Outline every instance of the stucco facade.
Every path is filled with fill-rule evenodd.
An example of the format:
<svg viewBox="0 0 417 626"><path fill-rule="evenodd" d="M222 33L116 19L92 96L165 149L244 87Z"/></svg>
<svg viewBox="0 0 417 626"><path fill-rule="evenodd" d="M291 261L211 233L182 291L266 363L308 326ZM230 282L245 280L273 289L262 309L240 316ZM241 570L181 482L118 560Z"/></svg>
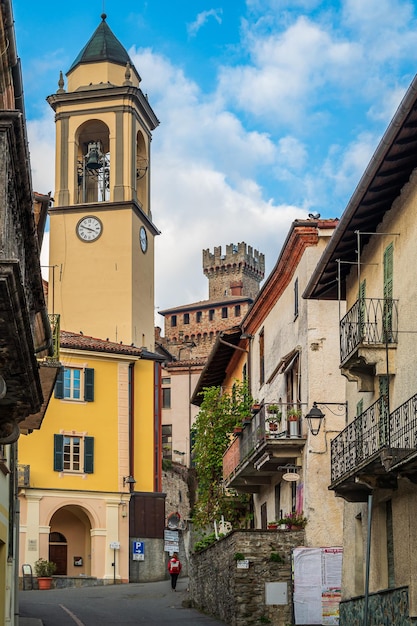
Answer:
<svg viewBox="0 0 417 626"><path fill-rule="evenodd" d="M414 311L417 293L413 266L415 257L417 184L415 148L417 137L415 130L416 84L414 80L386 132L341 219L327 254L322 257L306 291L306 295L313 298L338 299L330 278L340 273L340 294L346 294L347 313L340 321L340 368L346 379L346 396L353 411L349 413L349 424L332 443L330 489L345 500L343 541L344 549L342 624L371 621L383 614L395 624L414 624L417 617L417 572L413 556L417 541L414 522L417 503L415 450L416 432L415 358L417 343Z"/></svg>

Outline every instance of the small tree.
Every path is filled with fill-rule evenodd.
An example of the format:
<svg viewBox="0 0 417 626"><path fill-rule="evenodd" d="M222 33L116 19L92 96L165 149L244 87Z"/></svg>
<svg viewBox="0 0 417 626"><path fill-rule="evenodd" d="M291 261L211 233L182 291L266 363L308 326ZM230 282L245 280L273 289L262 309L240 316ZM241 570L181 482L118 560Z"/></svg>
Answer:
<svg viewBox="0 0 417 626"><path fill-rule="evenodd" d="M194 442L193 452L198 484L197 490L198 496L194 514L194 521L197 528L204 528L222 515L235 527L243 524L248 513L249 496L247 494L231 496L225 492L222 481L223 470L222 465L223 455L230 443L230 436L235 426L240 425L243 417L250 414L253 400L248 390L247 382L235 381L230 393L223 392L221 387L210 387L203 390L204 398L193 428Z"/></svg>

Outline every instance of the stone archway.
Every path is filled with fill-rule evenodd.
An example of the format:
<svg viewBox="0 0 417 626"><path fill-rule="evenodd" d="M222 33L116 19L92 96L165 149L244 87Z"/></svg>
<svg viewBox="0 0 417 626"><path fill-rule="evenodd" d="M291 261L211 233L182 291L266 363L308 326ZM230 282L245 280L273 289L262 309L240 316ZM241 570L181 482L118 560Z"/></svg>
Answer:
<svg viewBox="0 0 417 626"><path fill-rule="evenodd" d="M91 525L89 517L82 507L75 505L67 505L58 509L53 515L50 522L50 545L49 549L50 559L57 563L58 568L56 573L69 576L91 575ZM55 555L58 561L54 560L51 555ZM64 539L60 541L56 539Z"/></svg>

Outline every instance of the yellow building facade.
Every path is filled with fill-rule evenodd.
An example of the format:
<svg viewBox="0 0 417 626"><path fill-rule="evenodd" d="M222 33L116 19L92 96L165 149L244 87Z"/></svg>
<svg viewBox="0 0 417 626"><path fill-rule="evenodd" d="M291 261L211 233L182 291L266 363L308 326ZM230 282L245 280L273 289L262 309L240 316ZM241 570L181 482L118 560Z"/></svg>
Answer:
<svg viewBox="0 0 417 626"><path fill-rule="evenodd" d="M39 556L55 562L57 575L72 577L92 577L106 581L130 581L131 537L162 538L164 523L163 499L161 493L160 357L154 353L154 237L159 232L152 221L149 194L151 132L159 122L139 86L140 78L129 57L106 23L105 14L100 24L67 73L67 89L61 73L56 94L47 98L56 115L56 163L55 204L50 210L50 266L48 305L50 312L60 316L62 369L40 431L30 432L19 440L19 461L24 479L20 483L20 563L34 565ZM157 523L150 529L149 519L154 517L157 508Z"/></svg>

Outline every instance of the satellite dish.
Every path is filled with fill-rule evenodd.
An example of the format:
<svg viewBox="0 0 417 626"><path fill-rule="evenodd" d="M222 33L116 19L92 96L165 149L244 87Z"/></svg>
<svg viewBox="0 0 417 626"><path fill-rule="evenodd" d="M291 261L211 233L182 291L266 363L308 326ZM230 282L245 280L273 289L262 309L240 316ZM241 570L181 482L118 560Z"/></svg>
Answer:
<svg viewBox="0 0 417 626"><path fill-rule="evenodd" d="M180 514L177 512L168 515L167 521L167 525L170 530L174 530L178 529L180 522Z"/></svg>

